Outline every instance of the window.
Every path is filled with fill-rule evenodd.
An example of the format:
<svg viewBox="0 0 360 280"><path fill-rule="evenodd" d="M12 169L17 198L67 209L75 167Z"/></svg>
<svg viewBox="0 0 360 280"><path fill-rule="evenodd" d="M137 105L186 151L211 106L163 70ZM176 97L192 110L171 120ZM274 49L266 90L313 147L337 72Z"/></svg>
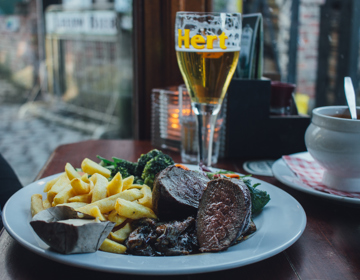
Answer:
<svg viewBox="0 0 360 280"><path fill-rule="evenodd" d="M311 112L311 108L327 105L341 105L346 104L343 87L345 76L351 76L356 90L358 90L359 72L359 21L358 12L360 8L360 1L352 0L343 1L337 0L250 0L246 1L226 0L214 0L214 11L227 11L242 10L244 14L261 12L264 19L264 76L276 77L285 82L295 83L297 86L296 93L307 99L308 107L307 113Z"/></svg>

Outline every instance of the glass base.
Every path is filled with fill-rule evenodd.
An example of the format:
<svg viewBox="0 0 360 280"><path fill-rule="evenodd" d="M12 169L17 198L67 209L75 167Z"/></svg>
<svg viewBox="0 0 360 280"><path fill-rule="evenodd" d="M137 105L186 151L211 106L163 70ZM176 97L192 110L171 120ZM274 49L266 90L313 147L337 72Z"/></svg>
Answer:
<svg viewBox="0 0 360 280"><path fill-rule="evenodd" d="M195 116L184 116L181 121L181 154L182 162L192 164L198 164L198 147L199 141L198 143L197 125ZM223 121L223 116L219 115L216 121L215 125L213 142L213 146L211 150L212 154L211 160L212 164L216 164L218 160L219 153L220 147L220 134Z"/></svg>
<svg viewBox="0 0 360 280"><path fill-rule="evenodd" d="M198 164L198 159L197 154L193 155L194 154L186 154L185 152L181 152L181 157L182 163L191 164ZM217 155L213 155L212 158L212 164L216 164L218 161L218 157Z"/></svg>

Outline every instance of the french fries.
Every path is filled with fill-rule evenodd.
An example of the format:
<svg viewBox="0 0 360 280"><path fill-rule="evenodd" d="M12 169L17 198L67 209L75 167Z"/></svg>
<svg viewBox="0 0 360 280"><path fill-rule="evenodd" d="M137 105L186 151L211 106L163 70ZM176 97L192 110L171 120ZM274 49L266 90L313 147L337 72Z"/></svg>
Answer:
<svg viewBox="0 0 360 280"><path fill-rule="evenodd" d="M115 204L117 199L120 198L131 201L136 200L142 197L143 195L140 190L135 189L131 189L133 190L128 190L112 196L96 201L85 206L77 209L76 210L83 213L90 214L90 210L95 206L98 206L102 214L103 213L107 213L115 209Z"/></svg>
<svg viewBox="0 0 360 280"><path fill-rule="evenodd" d="M86 183L90 183L90 181L88 177L89 175L86 173L81 176L81 180Z"/></svg>
<svg viewBox="0 0 360 280"><path fill-rule="evenodd" d="M67 186L71 183L66 174L64 174L59 177L59 178L54 184L51 188L47 193L47 200L51 203L52 203L55 196L59 193Z"/></svg>
<svg viewBox="0 0 360 280"><path fill-rule="evenodd" d="M144 185L137 184L133 184L126 189L129 189L134 188L141 189ZM125 190L124 188L123 190Z"/></svg>
<svg viewBox="0 0 360 280"><path fill-rule="evenodd" d="M123 245L111 240L107 238L106 238L100 247L100 250L108 252L121 254L125 253L127 248Z"/></svg>
<svg viewBox="0 0 360 280"><path fill-rule="evenodd" d="M96 206L90 209L90 211L91 216L92 216L99 219L99 220L103 221L107 220L105 218L100 211L99 207L97 206Z"/></svg>
<svg viewBox="0 0 360 280"><path fill-rule="evenodd" d="M115 206L115 209L120 216L123 216L134 220L144 218L157 218L157 217L153 211L149 208L135 202L128 201L121 198L117 198Z"/></svg>
<svg viewBox="0 0 360 280"><path fill-rule="evenodd" d="M91 203L92 195L92 193L88 193L88 194L77 195L72 197L67 200L70 202L82 202L86 204L89 203Z"/></svg>
<svg viewBox="0 0 360 280"><path fill-rule="evenodd" d="M48 192L61 176L59 177L57 177L47 182L45 186L43 191L46 192Z"/></svg>
<svg viewBox="0 0 360 280"><path fill-rule="evenodd" d="M77 195L86 194L88 194L90 191L90 180L89 183L86 183L82 180L78 178L73 178L70 183L73 189Z"/></svg>
<svg viewBox="0 0 360 280"><path fill-rule="evenodd" d="M92 203L99 200L103 199L107 197L107 189L108 181L105 177L100 174L96 173L90 179L94 184L93 192L92 195L92 199L91 201Z"/></svg>
<svg viewBox="0 0 360 280"><path fill-rule="evenodd" d="M129 222L125 226L118 230L110 233L110 236L112 240L117 242L119 243L123 243L127 237L128 237L132 230Z"/></svg>
<svg viewBox="0 0 360 280"><path fill-rule="evenodd" d="M110 196L119 193L123 190L123 181L122 176L120 172L118 172L109 183L107 187L107 195Z"/></svg>
<svg viewBox="0 0 360 280"><path fill-rule="evenodd" d="M139 219L144 217L153 218L157 218L152 209L152 193L150 188L145 185L134 184L134 176L123 178L121 173L117 173L111 180L108 179L112 173L109 170L86 158L81 165L83 173L79 173L69 162L65 166L65 172L45 184L44 191L46 195L43 200L42 194L34 194L31 198L31 215L33 216L42 211L51 207L62 205L70 206L77 211L90 215L102 221L110 221L114 223L116 227L128 222L120 229L110 233L101 246L99 250L115 253L126 253L126 247L122 244L132 230L130 224L131 220Z"/></svg>
<svg viewBox="0 0 360 280"><path fill-rule="evenodd" d="M65 166L65 172L70 181L76 178L81 178L80 174L76 171L74 167L69 163L68 162Z"/></svg>
<svg viewBox="0 0 360 280"><path fill-rule="evenodd" d="M40 194L35 194L31 196L31 215L34 216L38 213L44 210L43 204L42 201L42 195Z"/></svg>
<svg viewBox="0 0 360 280"><path fill-rule="evenodd" d="M143 192L143 196L142 198L138 200L139 204L140 204L151 209L152 209L152 193L151 189L147 185L143 185L141 189L142 194Z"/></svg>
<svg viewBox="0 0 360 280"><path fill-rule="evenodd" d="M130 188L133 184L134 180L134 176L131 176L127 177L127 178L123 180L123 185L122 189L125 190Z"/></svg>
<svg viewBox="0 0 360 280"><path fill-rule="evenodd" d="M52 206L57 206L55 205L62 204L68 202L68 199L74 196L75 194L75 193L71 185L69 184L68 184L54 197L53 201Z"/></svg>
<svg viewBox="0 0 360 280"><path fill-rule="evenodd" d="M70 202L61 204L63 206L68 206L74 209L79 208L86 205L88 203L80 202Z"/></svg>
<svg viewBox="0 0 360 280"><path fill-rule="evenodd" d="M107 178L109 178L111 174L110 170L109 170L93 161L87 158L85 159L84 159L81 165L82 171L91 175L95 174L96 173L100 174Z"/></svg>
<svg viewBox="0 0 360 280"><path fill-rule="evenodd" d="M49 199L46 199L42 201L42 202L44 209L44 210L52 207L51 203L47 200Z"/></svg>
<svg viewBox="0 0 360 280"><path fill-rule="evenodd" d="M115 223L115 227L120 225L128 218L124 217L123 217L119 215L118 214L115 209L111 211L107 218L110 221L114 223Z"/></svg>

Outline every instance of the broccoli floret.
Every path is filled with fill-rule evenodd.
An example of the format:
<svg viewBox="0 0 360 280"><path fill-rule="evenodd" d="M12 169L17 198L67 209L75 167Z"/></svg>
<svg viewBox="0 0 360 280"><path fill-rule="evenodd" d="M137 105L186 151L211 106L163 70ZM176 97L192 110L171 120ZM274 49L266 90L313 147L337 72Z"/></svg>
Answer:
<svg viewBox="0 0 360 280"><path fill-rule="evenodd" d="M143 185L144 184L144 180L137 176L135 176L133 184L134 182L134 184Z"/></svg>
<svg viewBox="0 0 360 280"><path fill-rule="evenodd" d="M157 173L164 169L168 166L174 164L174 162L170 156L163 154L160 150L154 149L146 154L142 154L138 161L134 163L120 158L112 157L113 161L108 160L100 156L96 156L101 160L101 165L111 171L111 176L107 179L111 180L119 171L123 178L133 175L135 176L134 183L142 185L144 183L148 185L152 188L155 177ZM149 165L146 169L147 163Z"/></svg>
<svg viewBox="0 0 360 280"><path fill-rule="evenodd" d="M158 155L163 154L162 152L156 149L153 149L146 154L142 154L138 160L137 165L135 169L135 173L134 175L141 177L145 167L146 163Z"/></svg>
<svg viewBox="0 0 360 280"><path fill-rule="evenodd" d="M167 167L174 164L174 163L173 159L169 156L165 154L159 154L146 163L146 164L141 177L144 181L144 183L150 187L152 190L155 178L158 173Z"/></svg>
<svg viewBox="0 0 360 280"><path fill-rule="evenodd" d="M107 179L111 180L119 171L124 179L125 178L134 174L134 171L137 164L126 160L113 157L113 161L107 160L107 159L100 156L96 156L101 160L100 164L106 168L111 171L111 176Z"/></svg>
<svg viewBox="0 0 360 280"><path fill-rule="evenodd" d="M116 175L117 172L121 172L120 173L122 177L122 178L126 178L130 176L131 176L126 168L119 166L121 167L118 167L117 166L116 171L114 175L112 173L111 175L112 177Z"/></svg>
<svg viewBox="0 0 360 280"><path fill-rule="evenodd" d="M127 170L130 175L135 175L135 169L137 165L137 163L132 162L122 159L114 157L113 158L115 165L116 168L121 167Z"/></svg>

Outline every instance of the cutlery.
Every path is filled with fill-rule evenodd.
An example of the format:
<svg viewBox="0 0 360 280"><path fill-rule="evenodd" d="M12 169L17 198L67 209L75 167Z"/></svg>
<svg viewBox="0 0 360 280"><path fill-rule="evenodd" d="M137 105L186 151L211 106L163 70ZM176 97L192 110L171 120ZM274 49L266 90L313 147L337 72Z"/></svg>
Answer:
<svg viewBox="0 0 360 280"><path fill-rule="evenodd" d="M349 108L351 119L357 119L356 102L356 97L354 89L352 82L351 77L345 77L344 80L345 96L346 94L347 103Z"/></svg>

